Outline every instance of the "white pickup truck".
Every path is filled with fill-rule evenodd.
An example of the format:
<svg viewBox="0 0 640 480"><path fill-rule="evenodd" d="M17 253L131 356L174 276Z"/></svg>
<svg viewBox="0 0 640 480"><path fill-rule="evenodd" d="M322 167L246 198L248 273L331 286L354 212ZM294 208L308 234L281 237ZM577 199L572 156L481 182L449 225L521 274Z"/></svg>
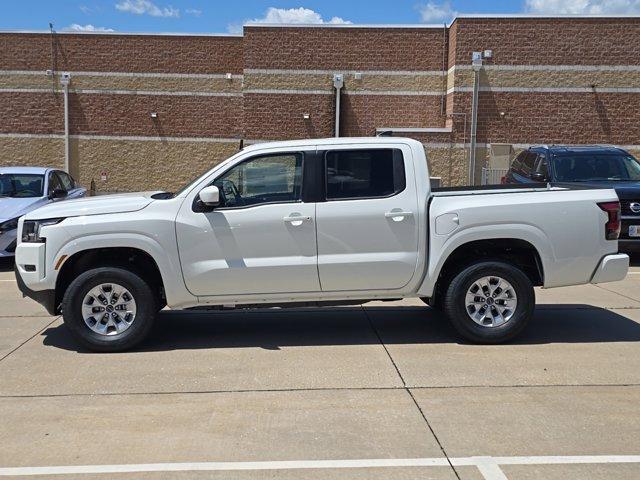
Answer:
<svg viewBox="0 0 640 480"><path fill-rule="evenodd" d="M621 206L613 189L520 188L507 186L431 191L424 145L406 138L335 138L257 144L242 150L174 194L155 192L93 197L42 207L20 218L15 272L22 292L43 304L51 315L63 313L64 322L82 345L95 351L116 351L133 347L146 337L158 312L167 305L173 309L240 307L328 306L417 297L444 311L464 338L475 342L494 343L506 341L520 333L532 316L535 300L533 286L551 287L622 280L627 275L629 256L617 253Z"/></svg>

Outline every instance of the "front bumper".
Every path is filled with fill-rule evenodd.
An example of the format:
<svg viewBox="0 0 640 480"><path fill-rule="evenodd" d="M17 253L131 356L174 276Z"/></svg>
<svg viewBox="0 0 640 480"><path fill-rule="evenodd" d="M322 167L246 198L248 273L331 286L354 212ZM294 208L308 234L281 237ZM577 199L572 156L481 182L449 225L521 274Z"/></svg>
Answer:
<svg viewBox="0 0 640 480"><path fill-rule="evenodd" d="M629 266L629 256L625 254L612 254L604 257L601 261L593 275L590 284L603 283L623 280L627 274Z"/></svg>
<svg viewBox="0 0 640 480"><path fill-rule="evenodd" d="M22 294L34 300L42 305L50 315L56 315L60 312L57 308L55 290L49 290L35 291L28 288L25 284L21 276L17 265L14 265L14 271L18 287Z"/></svg>

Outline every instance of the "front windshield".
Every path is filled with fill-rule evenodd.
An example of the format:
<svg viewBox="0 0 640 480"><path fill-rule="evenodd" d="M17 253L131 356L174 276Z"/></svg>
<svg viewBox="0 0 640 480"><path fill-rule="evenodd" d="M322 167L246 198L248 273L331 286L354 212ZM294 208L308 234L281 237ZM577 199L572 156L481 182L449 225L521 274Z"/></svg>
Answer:
<svg viewBox="0 0 640 480"><path fill-rule="evenodd" d="M29 197L43 197L44 176L36 174L10 174L0 174L0 197L26 198Z"/></svg>
<svg viewBox="0 0 640 480"><path fill-rule="evenodd" d="M640 164L633 156L626 154L604 154L582 153L555 156L553 160L554 171L556 180L562 182L616 181L640 181Z"/></svg>

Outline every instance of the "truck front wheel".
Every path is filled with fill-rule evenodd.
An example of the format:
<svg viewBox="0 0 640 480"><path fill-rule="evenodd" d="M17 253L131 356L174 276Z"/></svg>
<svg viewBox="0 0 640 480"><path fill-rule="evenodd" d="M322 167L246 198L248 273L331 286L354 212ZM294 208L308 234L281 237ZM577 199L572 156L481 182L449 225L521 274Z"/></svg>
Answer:
<svg viewBox="0 0 640 480"><path fill-rule="evenodd" d="M147 282L138 274L121 268L109 267L100 267L82 273L69 285L63 297L62 308L64 322L79 343L89 350L101 352L115 352L132 348L140 342L148 335L157 312L158 300Z"/></svg>
<svg viewBox="0 0 640 480"><path fill-rule="evenodd" d="M526 274L514 265L500 261L482 261L468 266L456 275L448 286L444 298L444 310L454 326L463 337L475 343L494 344L505 342L517 336L526 326L533 314L535 303L535 296L532 283Z"/></svg>

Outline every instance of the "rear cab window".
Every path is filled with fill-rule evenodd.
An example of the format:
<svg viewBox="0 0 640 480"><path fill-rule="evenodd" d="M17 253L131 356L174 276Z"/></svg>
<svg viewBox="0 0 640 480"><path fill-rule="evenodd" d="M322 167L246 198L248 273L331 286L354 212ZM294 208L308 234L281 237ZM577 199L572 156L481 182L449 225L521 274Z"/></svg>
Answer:
<svg viewBox="0 0 640 480"><path fill-rule="evenodd" d="M338 200L380 198L396 195L405 189L406 181L403 156L400 149L379 149L333 150L325 152L326 196L327 201Z"/></svg>

